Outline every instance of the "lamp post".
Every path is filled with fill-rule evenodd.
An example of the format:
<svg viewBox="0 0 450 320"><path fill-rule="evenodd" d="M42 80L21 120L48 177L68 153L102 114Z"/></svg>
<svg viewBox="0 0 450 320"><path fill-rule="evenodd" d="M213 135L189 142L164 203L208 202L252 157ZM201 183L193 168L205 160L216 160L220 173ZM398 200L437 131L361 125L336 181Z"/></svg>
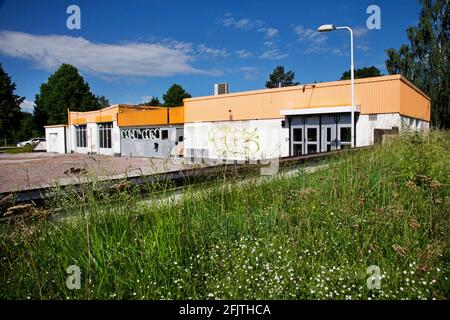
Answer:
<svg viewBox="0 0 450 320"><path fill-rule="evenodd" d="M354 137L355 129L354 117L355 105L355 96L354 73L354 59L353 36L353 32L351 28L346 26L337 27L332 24L321 25L317 30L317 31L322 32L330 32L336 30L340 30L345 29L349 31L350 33L351 55L351 70L350 68L351 76L351 93L352 101L351 122L351 143L352 147L355 147L355 141Z"/></svg>

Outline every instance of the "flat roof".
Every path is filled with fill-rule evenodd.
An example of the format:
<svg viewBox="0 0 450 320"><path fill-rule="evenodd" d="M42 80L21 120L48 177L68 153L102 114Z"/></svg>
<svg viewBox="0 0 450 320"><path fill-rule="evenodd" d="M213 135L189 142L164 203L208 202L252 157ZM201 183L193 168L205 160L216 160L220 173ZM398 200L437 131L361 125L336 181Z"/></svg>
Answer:
<svg viewBox="0 0 450 320"><path fill-rule="evenodd" d="M65 127L69 126L66 124L57 124L55 125L47 125L43 127L46 128L53 128L61 127Z"/></svg>
<svg viewBox="0 0 450 320"><path fill-rule="evenodd" d="M337 80L339 81L325 82L312 83L306 84L301 84L297 86L293 86L278 88L263 89L246 91L226 94L205 96L190 98L186 98L182 101L196 101L214 99L218 99L226 97L232 97L250 95L263 94L273 92L284 92L297 90L301 89L305 87L323 88L337 86L345 86L351 84L351 80ZM367 83L400 80L412 88L420 94L429 100L431 100L430 98L412 83L399 73L395 75L385 75L383 76L355 79L355 85Z"/></svg>

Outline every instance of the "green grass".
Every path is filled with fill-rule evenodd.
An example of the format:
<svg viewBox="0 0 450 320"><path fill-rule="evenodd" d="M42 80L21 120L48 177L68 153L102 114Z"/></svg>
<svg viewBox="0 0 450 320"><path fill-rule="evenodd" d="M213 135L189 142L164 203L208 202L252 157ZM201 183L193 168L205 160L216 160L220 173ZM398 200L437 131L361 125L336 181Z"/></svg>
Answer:
<svg viewBox="0 0 450 320"><path fill-rule="evenodd" d="M8 149L0 150L0 153L13 154L24 153L28 153L32 152L35 145L27 145L23 147L17 147Z"/></svg>
<svg viewBox="0 0 450 320"><path fill-rule="evenodd" d="M63 220L20 223L3 226L0 241L0 299L14 299L296 299L450 299L449 265L450 171L450 132L433 132L427 135L406 135L387 144L329 160L324 168L312 174L301 172L294 176L237 184L232 180L218 179L210 188L188 187L181 198L150 204L142 202L136 189L100 197L95 186L81 192L68 191L56 197L53 204L62 207ZM77 264L82 269L82 286L80 290L66 289L66 267ZM366 269L372 265L379 266L382 276L380 290L368 290Z"/></svg>

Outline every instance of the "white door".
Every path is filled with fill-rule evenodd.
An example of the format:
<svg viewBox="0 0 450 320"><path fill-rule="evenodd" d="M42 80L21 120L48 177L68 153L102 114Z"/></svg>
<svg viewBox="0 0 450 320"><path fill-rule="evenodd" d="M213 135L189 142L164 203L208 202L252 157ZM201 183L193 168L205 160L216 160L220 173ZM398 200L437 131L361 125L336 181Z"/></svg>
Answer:
<svg viewBox="0 0 450 320"><path fill-rule="evenodd" d="M291 156L300 156L304 154L303 146L304 136L303 134L304 130L304 126L302 125L293 125L291 128Z"/></svg>
<svg viewBox="0 0 450 320"><path fill-rule="evenodd" d="M57 152L58 150L58 134L56 133L50 133L49 138L50 138L48 144L49 142L49 151L52 152Z"/></svg>
<svg viewBox="0 0 450 320"><path fill-rule="evenodd" d="M304 141L305 139L304 153L307 154L311 154L320 152L319 148L320 142L319 138L320 134L319 132L320 126L319 116L308 116L305 125L305 134Z"/></svg>
<svg viewBox="0 0 450 320"><path fill-rule="evenodd" d="M336 140L337 138L337 134L336 130L337 126L335 125L322 125L322 129L321 127L322 133L321 135L322 139L321 148L321 152L327 152L331 151L336 150L337 146Z"/></svg>

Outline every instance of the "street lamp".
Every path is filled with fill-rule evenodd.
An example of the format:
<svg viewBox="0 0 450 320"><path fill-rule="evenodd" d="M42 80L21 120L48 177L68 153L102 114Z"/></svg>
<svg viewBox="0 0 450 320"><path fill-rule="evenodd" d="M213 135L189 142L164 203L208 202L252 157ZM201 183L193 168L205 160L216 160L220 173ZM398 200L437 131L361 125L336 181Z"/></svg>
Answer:
<svg viewBox="0 0 450 320"><path fill-rule="evenodd" d="M354 121L355 101L354 78L354 60L353 37L353 32L351 28L346 26L337 27L332 24L321 25L317 30L319 32L330 32L336 30L340 30L345 29L349 31L350 32L351 48L351 94L352 100L351 123L352 128L351 133L351 143L352 147L355 147L354 130L355 132L354 125Z"/></svg>

